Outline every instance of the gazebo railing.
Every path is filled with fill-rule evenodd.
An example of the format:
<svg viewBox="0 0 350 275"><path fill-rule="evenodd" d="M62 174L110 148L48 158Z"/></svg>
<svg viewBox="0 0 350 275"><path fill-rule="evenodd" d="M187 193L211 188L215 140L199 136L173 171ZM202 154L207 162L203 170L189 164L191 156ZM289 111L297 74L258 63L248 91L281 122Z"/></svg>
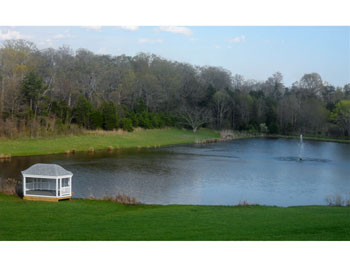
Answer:
<svg viewBox="0 0 350 275"><path fill-rule="evenodd" d="M67 187L62 187L61 190L61 196L71 195L71 187L69 186L65 186Z"/></svg>
<svg viewBox="0 0 350 275"><path fill-rule="evenodd" d="M24 196L37 196L48 197L46 196L53 197L64 197L72 195L72 184L71 177L54 178L38 177L30 176L32 177L24 177Z"/></svg>

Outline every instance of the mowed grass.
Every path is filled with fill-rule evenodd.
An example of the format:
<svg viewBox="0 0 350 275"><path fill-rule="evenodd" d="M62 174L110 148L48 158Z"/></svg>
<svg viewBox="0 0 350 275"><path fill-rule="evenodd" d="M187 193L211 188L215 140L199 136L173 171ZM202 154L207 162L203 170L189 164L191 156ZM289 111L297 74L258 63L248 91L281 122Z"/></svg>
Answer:
<svg viewBox="0 0 350 275"><path fill-rule="evenodd" d="M0 195L0 240L350 240L350 207L314 206L280 208L278 207L248 206L200 206L178 205L161 206L149 205L127 206L108 201L82 200L62 201L58 203L24 201L20 198L8 195Z"/></svg>
<svg viewBox="0 0 350 275"><path fill-rule="evenodd" d="M140 147L192 143L197 139L218 138L219 134L212 130L206 129L202 129L194 133L191 131L172 128L168 129L138 130L130 133L126 132L111 132L101 131L91 132L80 135L71 135L46 138L31 138L9 139L0 139L0 154L11 154L11 156L22 156L61 153L74 149L78 151L86 151L92 146L94 150L105 149L109 146L124 148Z"/></svg>

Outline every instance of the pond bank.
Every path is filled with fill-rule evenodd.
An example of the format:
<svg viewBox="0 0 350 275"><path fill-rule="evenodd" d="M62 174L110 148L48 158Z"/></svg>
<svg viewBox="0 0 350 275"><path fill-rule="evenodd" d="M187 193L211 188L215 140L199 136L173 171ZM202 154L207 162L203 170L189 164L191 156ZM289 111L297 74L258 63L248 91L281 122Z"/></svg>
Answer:
<svg viewBox="0 0 350 275"><path fill-rule="evenodd" d="M275 135L253 134L244 132L230 131L222 131L220 132L209 129L201 129L194 133L188 130L171 128L167 129L156 129L148 130L140 129L130 133L121 131L87 131L83 134L75 135L68 135L52 137L28 138L0 139L0 161L4 161L8 160L13 156L28 156L52 154L63 153L70 154L81 151L87 151L91 152L104 149L110 151L125 148L145 148L192 143L202 144L248 138L285 138L298 139L300 136ZM350 140L325 138L321 137L313 137L303 136L304 140L326 141L350 144Z"/></svg>
<svg viewBox="0 0 350 275"><path fill-rule="evenodd" d="M109 150L113 150L121 148L146 148L170 145L193 143L197 140L200 140L221 137L218 132L208 129L201 129L195 133L188 130L171 128L167 129L137 130L133 132L111 131L89 131L81 135L71 135L42 138L29 138L7 139L0 139L0 155L13 156L26 156L50 154L63 153L69 154L80 151L91 151L104 149Z"/></svg>
<svg viewBox="0 0 350 275"><path fill-rule="evenodd" d="M325 137L321 137L305 136L303 134L303 139L306 140L316 141L333 142L341 143L350 144L350 140L348 139L338 139ZM301 138L298 136L280 135L276 135L272 134L271 135L267 135L264 137L279 138L297 139Z"/></svg>
<svg viewBox="0 0 350 275"><path fill-rule="evenodd" d="M109 201L73 199L72 201L64 201L57 203L24 201L18 197L0 194L0 240L350 240L350 207L316 206L282 207L252 206L207 206L185 205L124 205Z"/></svg>

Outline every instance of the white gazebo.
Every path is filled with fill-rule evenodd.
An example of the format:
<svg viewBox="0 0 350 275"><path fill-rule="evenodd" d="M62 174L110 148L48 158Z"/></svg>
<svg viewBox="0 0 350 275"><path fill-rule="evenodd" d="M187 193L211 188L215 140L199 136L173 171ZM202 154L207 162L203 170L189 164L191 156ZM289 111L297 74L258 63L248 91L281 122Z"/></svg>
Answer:
<svg viewBox="0 0 350 275"><path fill-rule="evenodd" d="M62 167L56 164L44 164L38 163L30 167L22 172L23 178L23 198L27 200L60 201L58 200L69 199L72 197L72 178L73 174Z"/></svg>

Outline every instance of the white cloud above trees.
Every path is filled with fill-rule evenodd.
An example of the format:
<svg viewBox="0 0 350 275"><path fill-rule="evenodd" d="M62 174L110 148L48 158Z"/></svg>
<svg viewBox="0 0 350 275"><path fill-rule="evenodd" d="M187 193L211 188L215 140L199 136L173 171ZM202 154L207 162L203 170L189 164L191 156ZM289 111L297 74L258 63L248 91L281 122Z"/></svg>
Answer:
<svg viewBox="0 0 350 275"><path fill-rule="evenodd" d="M170 26L162 26L157 28L158 31L168 32L178 34L189 36L192 35L192 31L188 27Z"/></svg>
<svg viewBox="0 0 350 275"><path fill-rule="evenodd" d="M242 36L238 36L231 39L230 40L229 42L232 43L237 43L244 42L246 39L245 35L240 35Z"/></svg>
<svg viewBox="0 0 350 275"><path fill-rule="evenodd" d="M102 26L83 26L83 28L90 30L100 31L102 28Z"/></svg>
<svg viewBox="0 0 350 275"><path fill-rule="evenodd" d="M32 37L30 36L21 34L21 33L15 30L13 30L7 29L9 30L1 31L0 32L0 40L4 40L19 39L27 39Z"/></svg>
<svg viewBox="0 0 350 275"><path fill-rule="evenodd" d="M137 26L120 26L121 29L129 31L136 31L140 28Z"/></svg>

